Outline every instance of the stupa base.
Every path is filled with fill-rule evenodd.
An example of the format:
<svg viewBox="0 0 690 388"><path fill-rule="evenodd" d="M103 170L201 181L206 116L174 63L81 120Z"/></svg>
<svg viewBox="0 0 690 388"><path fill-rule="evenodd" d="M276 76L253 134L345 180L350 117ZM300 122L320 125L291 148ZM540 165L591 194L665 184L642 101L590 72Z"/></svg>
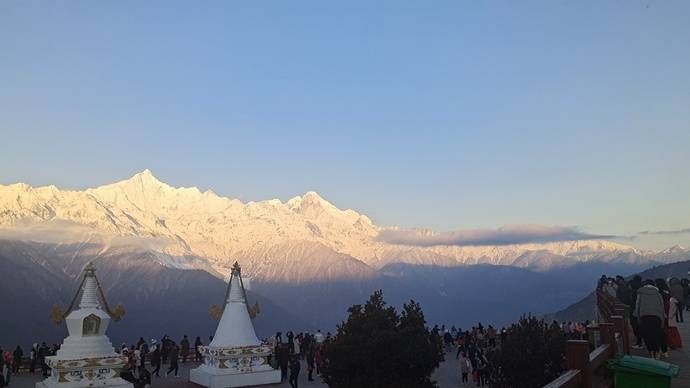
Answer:
<svg viewBox="0 0 690 388"><path fill-rule="evenodd" d="M114 353L104 355L100 357L96 357L77 359L65 359L58 356L52 356L46 357L46 362L51 370L51 376L40 382L36 383L36 388L71 388L92 387L115 388L133 388L132 384L119 377L121 369L126 363L126 358Z"/></svg>
<svg viewBox="0 0 690 388"><path fill-rule="evenodd" d="M190 370L190 381L201 386L212 388L220 388L239 387L281 383L281 371L272 369L267 370L242 373L224 373L223 369L213 368L209 368L202 366L201 367Z"/></svg>
<svg viewBox="0 0 690 388"><path fill-rule="evenodd" d="M91 387L114 388L133 388L132 384L120 378L114 379L104 380L96 382L91 381L67 382L59 382L49 379L36 383L35 388L80 388Z"/></svg>

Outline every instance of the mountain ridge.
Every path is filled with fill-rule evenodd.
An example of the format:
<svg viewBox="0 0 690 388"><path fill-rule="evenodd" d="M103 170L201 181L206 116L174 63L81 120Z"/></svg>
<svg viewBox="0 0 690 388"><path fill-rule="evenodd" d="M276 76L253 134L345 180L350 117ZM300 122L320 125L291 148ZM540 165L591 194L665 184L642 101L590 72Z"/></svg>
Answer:
<svg viewBox="0 0 690 388"><path fill-rule="evenodd" d="M282 256L274 247L279 246L293 252L320 251L320 257L338 257L342 260L356 260L376 271L394 262L428 265L457 266L479 264L505 265L542 270L571 265L592 260L606 261L655 262L678 254L677 249L657 254L641 251L633 247L604 240L586 240L493 246L440 246L420 247L386 243L377 238L382 230L392 229L378 226L368 217L351 209L341 210L312 190L283 202L278 199L243 202L238 199L219 196L210 190L202 191L195 187L173 187L157 179L147 168L128 179L84 190L61 190L54 185L35 187L20 183L0 187L0 233L17 233L25 239L56 231L65 239L73 237L76 242L132 239L131 243L157 242L152 249L170 257L189 257L188 268L201 268L217 275L224 273L235 260L244 260L249 276L270 277L260 270L271 256ZM179 260L175 265L182 267L186 264ZM318 266L316 262L302 264ZM314 245L307 250L304 245Z"/></svg>

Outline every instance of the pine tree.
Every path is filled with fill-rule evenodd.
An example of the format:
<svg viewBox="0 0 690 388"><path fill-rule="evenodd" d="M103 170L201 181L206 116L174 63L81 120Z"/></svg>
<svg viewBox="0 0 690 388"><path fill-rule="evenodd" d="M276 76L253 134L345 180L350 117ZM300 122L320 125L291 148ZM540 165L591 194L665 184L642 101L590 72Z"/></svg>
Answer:
<svg viewBox="0 0 690 388"><path fill-rule="evenodd" d="M325 383L332 388L360 387L401 388L431 388L437 385L430 379L431 374L443 359L443 354L438 338L432 335L427 327L421 307L418 303L411 301L403 306L402 314L398 315L395 309L384 302L383 293L379 290L372 294L364 306L356 305L349 308L347 320L339 325L337 334L326 347L325 354L328 360L322 374Z"/></svg>
<svg viewBox="0 0 690 388"><path fill-rule="evenodd" d="M559 327L551 327L543 321L531 316L527 317L523 316L518 323L512 325L506 338L499 349L490 355L490 362L493 366L491 373L492 387L503 388L501 387L522 388L541 387L558 377L564 371L565 337Z"/></svg>

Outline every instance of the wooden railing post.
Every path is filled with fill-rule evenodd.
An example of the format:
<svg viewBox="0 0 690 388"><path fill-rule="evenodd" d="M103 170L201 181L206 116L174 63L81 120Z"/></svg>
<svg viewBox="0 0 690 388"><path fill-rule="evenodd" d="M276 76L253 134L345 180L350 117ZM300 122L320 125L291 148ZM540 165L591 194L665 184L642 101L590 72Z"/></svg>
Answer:
<svg viewBox="0 0 690 388"><path fill-rule="evenodd" d="M620 327L616 326L616 332L620 333L622 337L623 341L623 349L622 349L625 354L630 354L630 344L629 331L626 317L626 313L627 305L620 303L616 303L615 308L615 315L618 315L622 317L622 321Z"/></svg>
<svg viewBox="0 0 690 388"><path fill-rule="evenodd" d="M630 355L631 349L629 327L628 320L624 320L623 336L624 340L624 352L626 355Z"/></svg>
<svg viewBox="0 0 690 388"><path fill-rule="evenodd" d="M619 348L617 340L615 344L616 348L616 353L620 352L625 354L625 346L624 329L625 321L623 317L619 315L615 315L611 317L611 322L613 323L614 327L615 334L618 334L621 340L621 347Z"/></svg>
<svg viewBox="0 0 690 388"><path fill-rule="evenodd" d="M589 345L588 341L576 340L568 340L566 346L566 357L567 369L576 370L580 370L582 377L582 382L580 388L592 388L592 372L589 365Z"/></svg>
<svg viewBox="0 0 690 388"><path fill-rule="evenodd" d="M598 328L590 324L586 328L586 338L590 343L594 344L596 343L596 339L595 335L598 330Z"/></svg>
<svg viewBox="0 0 690 388"><path fill-rule="evenodd" d="M613 323L606 322L599 325L600 329L600 335L602 344L606 344L610 345L609 350L609 357L612 357L616 353L615 330Z"/></svg>

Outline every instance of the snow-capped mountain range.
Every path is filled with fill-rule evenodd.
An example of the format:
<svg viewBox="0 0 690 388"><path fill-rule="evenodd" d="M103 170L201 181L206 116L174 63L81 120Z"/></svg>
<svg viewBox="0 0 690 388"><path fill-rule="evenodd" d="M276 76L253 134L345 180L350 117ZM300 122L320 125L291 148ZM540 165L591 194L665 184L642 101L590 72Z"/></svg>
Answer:
<svg viewBox="0 0 690 388"><path fill-rule="evenodd" d="M22 183L0 186L0 237L7 239L32 240L52 239L56 242L88 242L103 245L103 254L114 245L129 245L155 252L160 262L173 267L204 269L217 275L224 274L235 260L241 260L249 275L266 279L290 281L347 277L376 277L379 269L389 264L399 263L451 266L478 264L504 265L543 270L591 261L640 263L660 261L666 262L689 252L679 246L659 253L644 252L629 246L609 241L595 240L479 247L451 246L416 247L390 244L376 238L384 228L374 224L367 216L350 209L341 210L312 191L284 202L277 199L244 203L237 199L222 197L209 190L202 192L196 188L176 188L159 181L148 169L126 180L82 191L61 190L54 186L34 187ZM295 266L301 269L298 274L285 269Z"/></svg>
<svg viewBox="0 0 690 388"><path fill-rule="evenodd" d="M128 310L127 322L113 333L124 338L133 335L156 335L156 329L164 326L170 335L207 333L215 324L205 311L223 295L224 279L236 259L242 264L244 276L252 278L252 300L260 301L265 314L258 327L266 334L289 329L334 328L352 304L364 302L374 290L383 289L388 303L397 306L412 299L422 303L428 321L467 326L479 320L506 325L526 313L542 314L561 309L590 292L601 273L628 275L659 263L690 259L690 251L676 246L658 253L644 252L615 242L596 240L493 246L411 246L388 243L379 235L392 229L377 226L366 216L352 210L341 210L312 191L284 202L278 199L248 203L192 188L174 188L156 179L148 169L124 181L82 191L61 190L53 186L35 187L20 183L0 187L0 270L5 275L0 283L0 303L9 306L13 320L0 320L0 343L12 343L19 338L29 344L37 333L45 338L62 338L46 317L52 305L65 303L78 283L81 271L88 262L95 262L112 303L123 302ZM25 303L14 303L20 297Z"/></svg>

